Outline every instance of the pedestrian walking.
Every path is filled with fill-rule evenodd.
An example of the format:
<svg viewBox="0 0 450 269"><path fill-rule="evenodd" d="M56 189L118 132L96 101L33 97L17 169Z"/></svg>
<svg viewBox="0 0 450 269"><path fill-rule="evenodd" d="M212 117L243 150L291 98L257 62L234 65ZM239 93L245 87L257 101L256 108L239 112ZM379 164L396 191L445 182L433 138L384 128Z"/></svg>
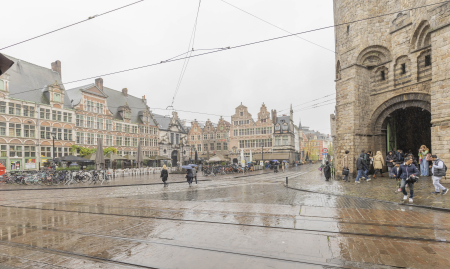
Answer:
<svg viewBox="0 0 450 269"><path fill-rule="evenodd" d="M370 178L370 175L374 175L375 173L373 163L373 155L372 151L368 151L366 154L366 162L368 170L367 169L366 174L365 172L366 178Z"/></svg>
<svg viewBox="0 0 450 269"><path fill-rule="evenodd" d="M326 179L326 181L329 181L331 177L331 169L330 165L328 161L327 160L323 169L324 175Z"/></svg>
<svg viewBox="0 0 450 269"><path fill-rule="evenodd" d="M344 179L345 182L349 182L348 177L349 179L349 167L348 156L349 152L350 151L346 150L344 155L343 158L342 163Z"/></svg>
<svg viewBox="0 0 450 269"><path fill-rule="evenodd" d="M429 171L429 167L428 162L426 159L427 154L429 153L429 149L424 145L422 145L419 150L419 155L418 153L419 158L420 170L420 175L423 176L428 176Z"/></svg>
<svg viewBox="0 0 450 269"><path fill-rule="evenodd" d="M161 177L164 184L164 187L168 186L168 184L166 182L168 178L168 173L166 165L163 165L163 170L162 168L161 173L160 177Z"/></svg>
<svg viewBox="0 0 450 269"><path fill-rule="evenodd" d="M193 178L195 178L195 183L198 184L197 181L197 171L195 167L194 166L192 170Z"/></svg>
<svg viewBox="0 0 450 269"><path fill-rule="evenodd" d="M187 169L187 171L186 178L190 188L190 186L191 186L193 178L192 169Z"/></svg>
<svg viewBox="0 0 450 269"><path fill-rule="evenodd" d="M282 166L282 170L284 174L285 171L285 164L283 161Z"/></svg>
<svg viewBox="0 0 450 269"><path fill-rule="evenodd" d="M367 165L365 159L364 159L366 154L363 151L357 160L356 167L357 165L358 174L356 178L355 183L360 183L359 179L366 179L364 176L365 176L365 172L367 171ZM367 178L367 182L368 181L370 181L370 178Z"/></svg>
<svg viewBox="0 0 450 269"><path fill-rule="evenodd" d="M407 157L406 159L405 157L405 164L400 165L399 173L397 177L401 178L401 189L404 195L403 201L408 199L407 193L405 189L406 185L408 185L410 192L409 202L412 203L413 201L414 189L414 185L416 178L419 174L419 171L417 167L413 164L413 160L411 157Z"/></svg>
<svg viewBox="0 0 450 269"><path fill-rule="evenodd" d="M374 158L373 164L374 168L374 176L375 180L377 178L376 175L378 171L380 173L380 177L383 177L382 170L385 164L384 159L381 152L379 151L377 151L376 155Z"/></svg>
<svg viewBox="0 0 450 269"><path fill-rule="evenodd" d="M274 173L278 173L278 163L275 162L274 165Z"/></svg>
<svg viewBox="0 0 450 269"><path fill-rule="evenodd" d="M440 194L441 192L440 191L442 190L442 195L443 195L447 194L448 190L447 188L443 187L440 183L441 178L445 176L446 176L446 172L447 168L442 160L439 159L436 155L432 155L433 164L431 168L432 170L432 176L433 184L435 187L435 192L431 193L433 194Z"/></svg>
<svg viewBox="0 0 450 269"><path fill-rule="evenodd" d="M397 183L397 191L395 192L401 192L401 180L399 176L400 167L402 164L402 162L398 161L397 161L395 165L392 169L392 176L396 179Z"/></svg>
<svg viewBox="0 0 450 269"><path fill-rule="evenodd" d="M404 160L404 154L402 150L400 149L398 149L396 154L397 156L397 160L403 162Z"/></svg>
<svg viewBox="0 0 450 269"><path fill-rule="evenodd" d="M432 155L429 151L428 154L426 156L426 160L429 168L433 165ZM429 171L428 174L428 176L432 176L431 171L431 169L427 170Z"/></svg>
<svg viewBox="0 0 450 269"><path fill-rule="evenodd" d="M392 170L396 164L397 160L397 156L395 155L393 151L389 151L388 155L386 157L386 164L388 169L389 177L393 179Z"/></svg>

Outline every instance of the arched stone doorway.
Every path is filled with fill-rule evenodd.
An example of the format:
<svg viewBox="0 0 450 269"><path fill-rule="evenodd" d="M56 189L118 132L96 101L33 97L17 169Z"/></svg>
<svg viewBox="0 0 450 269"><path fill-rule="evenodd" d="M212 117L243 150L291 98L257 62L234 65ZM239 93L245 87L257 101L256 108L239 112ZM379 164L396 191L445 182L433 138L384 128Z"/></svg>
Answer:
<svg viewBox="0 0 450 269"><path fill-rule="evenodd" d="M371 126L374 137L374 151L381 150L384 156L391 150L395 151L400 148L406 153L410 150L416 156L421 145L425 145L431 149L431 96L427 94L417 93L410 93L397 96L388 100L376 109L372 117L372 122Z"/></svg>
<svg viewBox="0 0 450 269"><path fill-rule="evenodd" d="M172 162L172 167L176 167L178 164L178 152L177 150L173 150L171 154Z"/></svg>

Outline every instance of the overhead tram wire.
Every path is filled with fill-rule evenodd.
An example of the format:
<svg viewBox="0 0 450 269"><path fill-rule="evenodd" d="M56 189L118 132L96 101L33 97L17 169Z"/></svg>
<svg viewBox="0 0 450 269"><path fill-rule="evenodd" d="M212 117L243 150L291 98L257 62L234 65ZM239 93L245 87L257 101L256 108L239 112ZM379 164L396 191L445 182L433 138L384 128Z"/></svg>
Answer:
<svg viewBox="0 0 450 269"><path fill-rule="evenodd" d="M3 50L23 43L28 42L41 37L54 33L73 26L86 22L98 17L103 16L108 14L125 8L142 2L146 0L140 0L129 4L103 13L88 17L87 19L68 25L51 31L31 38L12 44L2 48L0 48L0 50Z"/></svg>
<svg viewBox="0 0 450 269"><path fill-rule="evenodd" d="M397 11L397 12L388 13L363 19L333 25L300 32L293 34L271 38L244 44L240 45L232 46L225 47L225 49L217 50L211 52L207 52L187 57L180 58L171 60L161 61L157 63L150 64L132 68L122 70L104 74L85 78L63 83L56 85L61 85L70 84L87 80L128 72L141 69L164 64L182 60L189 58L193 58L207 55L224 51L234 49L241 48L254 45L268 42L283 39L289 37L318 31L331 28L342 26L358 22L377 18L390 15L396 14L401 11ZM450 1L441 2L408 9L402 11L408 11L431 6L445 3L449 3ZM13 95L33 91L38 90L42 90L42 88L37 88L15 93L11 93L8 95Z"/></svg>
<svg viewBox="0 0 450 269"><path fill-rule="evenodd" d="M295 106L293 106L293 108L296 107L306 104L322 99L327 98L325 97L329 97L335 95L336 95L336 93L332 93L334 94L330 94L316 99L300 104ZM278 112L286 111L289 109L285 109L283 110L279 110Z"/></svg>
<svg viewBox="0 0 450 269"><path fill-rule="evenodd" d="M187 68L191 57L194 50L194 48L196 33L198 23L198 19L201 5L201 0L199 0L199 4L198 7L195 21L193 29L189 43L188 48L188 58L184 61L181 73L178 82L174 95L172 100L171 107L173 107L177 94L181 86L182 81Z"/></svg>
<svg viewBox="0 0 450 269"><path fill-rule="evenodd" d="M228 2L223 0L218 0L221 1L227 4L232 7L233 7L247 14L276 28L290 34L294 34L293 33L280 27L261 18L251 13ZM298 36L295 37L299 37L298 38L317 46L329 51L333 53L337 53L335 51L327 48L318 44L303 38Z"/></svg>
<svg viewBox="0 0 450 269"><path fill-rule="evenodd" d="M325 103L334 102L335 104L336 100L337 99L327 99L329 100L325 100L319 103L311 104L305 107L294 110L293 111L293 112L297 112L302 110L306 108L313 107L317 105L320 105Z"/></svg>

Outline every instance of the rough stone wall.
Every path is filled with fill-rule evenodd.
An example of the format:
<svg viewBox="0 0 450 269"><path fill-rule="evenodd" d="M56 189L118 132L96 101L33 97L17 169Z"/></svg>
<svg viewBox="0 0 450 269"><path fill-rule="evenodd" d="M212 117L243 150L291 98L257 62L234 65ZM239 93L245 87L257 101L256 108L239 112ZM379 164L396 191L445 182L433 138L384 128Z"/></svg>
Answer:
<svg viewBox="0 0 450 269"><path fill-rule="evenodd" d="M362 149L376 151L380 150L386 155L386 143L385 118L396 109L414 106L429 110L432 115L432 151L450 163L450 92L450 42L450 3L443 4L438 0L334 0L335 24L342 25L335 28L336 48L336 125L335 151L338 174L342 169L340 160L346 149L350 151L350 160L355 160ZM349 24L347 22L355 21L394 12L399 11L395 14ZM426 57L431 57L431 65L426 64ZM356 163L352 162L350 169L353 173ZM416 7L431 5L423 8Z"/></svg>

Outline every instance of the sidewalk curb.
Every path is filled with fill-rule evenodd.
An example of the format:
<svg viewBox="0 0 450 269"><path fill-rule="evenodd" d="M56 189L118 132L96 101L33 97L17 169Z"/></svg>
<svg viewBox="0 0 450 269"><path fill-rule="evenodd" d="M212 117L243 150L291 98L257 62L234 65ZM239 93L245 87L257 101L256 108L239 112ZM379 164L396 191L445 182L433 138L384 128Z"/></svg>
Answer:
<svg viewBox="0 0 450 269"><path fill-rule="evenodd" d="M338 196L355 199L360 199L372 201L385 203L403 206L411 206L425 209L438 211L450 213L450 209L446 208L436 207L427 206L410 204L406 204L393 202L368 198L357 197L339 194L327 193L314 191L305 189L301 189L290 187L285 184L283 184L286 188L295 190L300 191L313 193L320 194Z"/></svg>
<svg viewBox="0 0 450 269"><path fill-rule="evenodd" d="M57 188L59 187L51 188L35 188L15 189L0 189L0 192L7 191L25 191L46 190L57 190L78 189L86 189L105 188L124 187L141 186L162 185L164 184L162 183L145 183L143 184L136 184L116 185L107 185L87 186L71 187ZM170 182L167 184L174 184L187 183L187 181L179 181L175 182ZM211 180L198 180L199 182L206 181L213 181Z"/></svg>

